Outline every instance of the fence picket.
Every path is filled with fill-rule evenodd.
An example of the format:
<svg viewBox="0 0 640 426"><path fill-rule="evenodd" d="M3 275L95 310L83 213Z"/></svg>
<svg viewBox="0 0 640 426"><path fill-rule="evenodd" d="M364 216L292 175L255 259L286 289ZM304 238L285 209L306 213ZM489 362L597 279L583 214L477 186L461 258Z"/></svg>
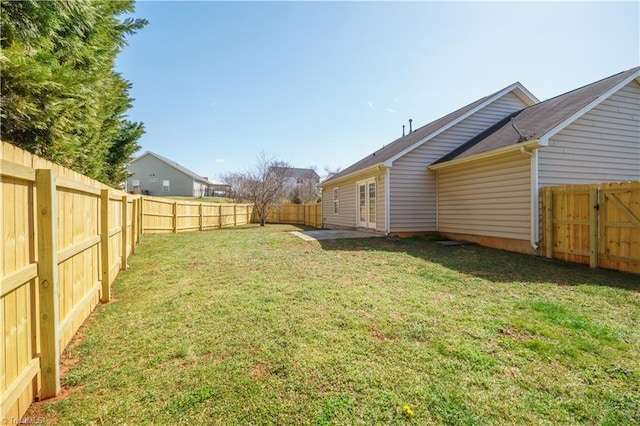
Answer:
<svg viewBox="0 0 640 426"><path fill-rule="evenodd" d="M586 264L593 268L600 267L640 273L640 182L616 182L586 185L571 185L542 188L540 197L543 229L541 246L546 257Z"/></svg>

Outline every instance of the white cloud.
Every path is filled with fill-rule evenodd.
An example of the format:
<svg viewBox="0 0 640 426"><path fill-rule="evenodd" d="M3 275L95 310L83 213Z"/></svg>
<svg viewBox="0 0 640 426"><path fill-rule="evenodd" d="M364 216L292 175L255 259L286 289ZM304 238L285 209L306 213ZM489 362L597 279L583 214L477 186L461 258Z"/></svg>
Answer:
<svg viewBox="0 0 640 426"><path fill-rule="evenodd" d="M370 108L374 108L374 105L372 101L368 101L368 107Z"/></svg>
<svg viewBox="0 0 640 426"><path fill-rule="evenodd" d="M396 114L397 112L397 111L391 108L386 108L386 111L392 114Z"/></svg>
<svg viewBox="0 0 640 426"><path fill-rule="evenodd" d="M226 161L222 158L216 158L215 161L217 163L223 163Z"/></svg>

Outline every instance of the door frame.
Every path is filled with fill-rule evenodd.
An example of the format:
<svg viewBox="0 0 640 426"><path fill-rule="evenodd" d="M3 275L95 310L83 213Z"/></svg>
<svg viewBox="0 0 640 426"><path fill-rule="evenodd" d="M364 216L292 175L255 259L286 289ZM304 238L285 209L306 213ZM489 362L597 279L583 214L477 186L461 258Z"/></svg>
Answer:
<svg viewBox="0 0 640 426"><path fill-rule="evenodd" d="M377 179L374 177L356 182L356 224L358 228L376 229L377 219L377 200L378 196ZM371 204L371 185L373 185L374 193L374 197L373 204ZM361 193L361 188L364 187L364 200L362 200ZM364 207L364 220L362 220L362 208ZM360 206L362 201L364 201L364 206ZM372 218L372 209L373 211L373 221Z"/></svg>

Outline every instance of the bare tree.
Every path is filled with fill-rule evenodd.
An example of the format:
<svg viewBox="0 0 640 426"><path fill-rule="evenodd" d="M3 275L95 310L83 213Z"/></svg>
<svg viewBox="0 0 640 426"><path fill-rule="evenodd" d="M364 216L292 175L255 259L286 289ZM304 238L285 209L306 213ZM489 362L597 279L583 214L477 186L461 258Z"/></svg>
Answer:
<svg viewBox="0 0 640 426"><path fill-rule="evenodd" d="M278 203L282 197L286 195L290 189L289 185L292 177L291 166L284 162L278 160L263 151L256 157L256 162L253 167L242 173L235 172L220 176L223 182L231 186L232 198L236 201L252 202L257 216L258 216L261 226L264 226L268 215L273 205Z"/></svg>

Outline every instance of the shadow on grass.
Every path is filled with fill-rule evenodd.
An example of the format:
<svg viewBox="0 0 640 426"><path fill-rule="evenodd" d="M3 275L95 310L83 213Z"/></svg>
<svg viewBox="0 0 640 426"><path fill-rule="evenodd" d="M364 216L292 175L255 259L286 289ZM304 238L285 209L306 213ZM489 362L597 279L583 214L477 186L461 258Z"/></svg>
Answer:
<svg viewBox="0 0 640 426"><path fill-rule="evenodd" d="M585 285L605 286L640 292L640 275L605 269L591 269L584 265L547 259L540 257L515 253L473 245L445 247L437 244L433 238L416 237L403 239L389 238L347 239L325 240L318 242L324 250L364 251L381 252L401 252L428 262L439 264L451 270L497 283L510 283L514 282L531 283L551 283L568 286Z"/></svg>

